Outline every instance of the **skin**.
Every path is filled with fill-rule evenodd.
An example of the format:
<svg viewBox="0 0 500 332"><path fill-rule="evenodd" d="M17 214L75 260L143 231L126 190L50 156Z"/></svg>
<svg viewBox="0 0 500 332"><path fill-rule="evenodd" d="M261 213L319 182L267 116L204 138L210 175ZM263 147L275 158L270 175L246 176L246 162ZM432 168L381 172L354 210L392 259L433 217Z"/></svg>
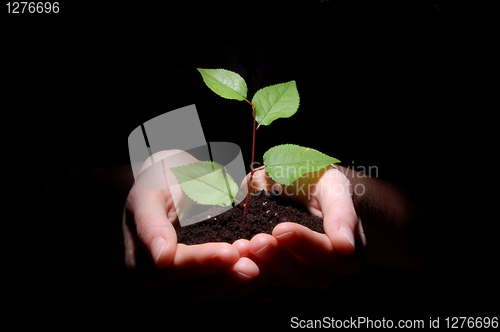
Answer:
<svg viewBox="0 0 500 332"><path fill-rule="evenodd" d="M302 203L311 214L324 218L325 234L321 234L295 223L281 223L274 228L272 235L264 234L257 235L249 241L245 240L238 240L233 245L237 247L241 256L248 257L258 265L260 269L266 269L281 283L294 288L328 287L339 274L352 273L359 270L362 260L362 253L366 243L361 224L356 212L353 201L351 184L348 178L337 169L331 166L319 172L308 173L289 186L284 187L273 181L265 172L263 167L256 170L251 186L253 190L263 189L280 191L282 195L290 197Z"/></svg>
<svg viewBox="0 0 500 332"><path fill-rule="evenodd" d="M140 272L151 285L159 286L175 297L179 290L197 298L232 298L256 293L261 299L268 299L271 286L277 284L297 288L328 288L338 275L358 272L364 263L403 269L411 269L417 266L425 256L425 246L412 247L413 240L406 231L426 227L416 216L414 203L404 191L396 185L367 176L340 166L330 166L321 171L306 174L291 185L283 187L268 177L263 167L256 170L251 183L251 189L279 190L281 194L302 202L310 213L323 218L325 234L318 233L298 224L284 222L275 227L272 234L258 234L250 240L240 239L233 243L209 243L191 246L178 244L174 227L177 219L177 211L174 207L183 205L182 194L167 187L153 189L134 184L127 198L123 222L127 267ZM190 163L190 156L182 151L175 151L179 161L176 165ZM432 236L423 236L420 243L430 243ZM364 188L360 194L352 188ZM167 153L164 159L172 155Z"/></svg>
<svg viewBox="0 0 500 332"><path fill-rule="evenodd" d="M190 280L191 286L184 289L191 292L193 297L202 298L211 298L216 295L228 293L255 278L260 273L257 265L248 258L240 256L237 248L227 243L210 243L192 246L177 243L177 238L174 225L177 220L177 213L176 206L182 205L183 198L181 191L172 191L169 187L152 189L140 183L135 182L127 198L123 220L123 227L125 246L125 257L127 265L131 270L138 270L146 264L146 271L153 271L147 279L154 284L170 290L172 294L179 289L178 284L179 280ZM176 153L176 164L168 163L168 167L179 166L193 161L191 156L182 151L171 151L172 153L162 152L154 155L155 160L166 159ZM143 259L142 252L146 252L150 259ZM163 178L156 178L157 182L166 180ZM156 179L148 178L145 182ZM151 268L152 263L156 269ZM193 288L193 284L199 285Z"/></svg>

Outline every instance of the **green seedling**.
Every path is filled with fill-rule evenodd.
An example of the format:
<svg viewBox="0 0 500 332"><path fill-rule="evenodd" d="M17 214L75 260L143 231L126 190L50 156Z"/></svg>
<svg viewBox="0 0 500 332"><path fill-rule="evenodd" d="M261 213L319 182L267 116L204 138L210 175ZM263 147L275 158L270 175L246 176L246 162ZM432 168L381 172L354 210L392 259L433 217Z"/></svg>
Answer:
<svg viewBox="0 0 500 332"><path fill-rule="evenodd" d="M243 78L236 73L223 69L197 69L201 74L206 85L214 92L224 98L247 102L252 108L253 122L251 160L251 171L248 180L248 190L244 205L243 217L245 216L251 191L250 187L254 173L256 131L262 125L267 126L279 118L288 118L295 114L298 109L300 100L295 80L262 88L256 92L251 101L247 99L247 85ZM237 184L227 175L224 167L214 162L199 162L188 165L172 168L173 172L187 195L199 204L227 206L234 203L234 198L238 190ZM263 161L267 174L275 181L283 185L289 185L305 174L321 170L329 165L340 161L313 149L291 144L285 144L273 147L264 154Z"/></svg>

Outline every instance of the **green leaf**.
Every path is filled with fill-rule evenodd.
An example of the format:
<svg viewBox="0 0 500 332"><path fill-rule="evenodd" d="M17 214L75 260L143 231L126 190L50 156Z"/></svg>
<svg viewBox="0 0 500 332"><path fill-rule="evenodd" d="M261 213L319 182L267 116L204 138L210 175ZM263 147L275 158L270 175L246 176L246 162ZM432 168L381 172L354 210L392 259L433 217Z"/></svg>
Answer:
<svg viewBox="0 0 500 332"><path fill-rule="evenodd" d="M341 162L335 158L331 157L313 149L291 144L286 144L273 147L266 152L263 157L264 164L266 167L266 171L271 177L275 181L283 185L289 185L295 181L304 174L321 170L331 164Z"/></svg>
<svg viewBox="0 0 500 332"><path fill-rule="evenodd" d="M295 81L288 81L290 82L275 85L263 88L256 92L252 100L252 104L256 105L256 121L261 125L268 125L278 118L286 118L292 116L298 109L300 100Z"/></svg>
<svg viewBox="0 0 500 332"><path fill-rule="evenodd" d="M224 98L231 99L235 99L241 101L246 99L247 91L247 86L244 80L241 76L234 72L223 69L204 69L198 68L198 70L201 74L206 85L213 91L217 94Z"/></svg>
<svg viewBox="0 0 500 332"><path fill-rule="evenodd" d="M228 176L224 167L218 163L205 161L177 167L172 167L171 169L187 196L202 205L214 205L227 206L233 203L234 198L238 191L238 185Z"/></svg>

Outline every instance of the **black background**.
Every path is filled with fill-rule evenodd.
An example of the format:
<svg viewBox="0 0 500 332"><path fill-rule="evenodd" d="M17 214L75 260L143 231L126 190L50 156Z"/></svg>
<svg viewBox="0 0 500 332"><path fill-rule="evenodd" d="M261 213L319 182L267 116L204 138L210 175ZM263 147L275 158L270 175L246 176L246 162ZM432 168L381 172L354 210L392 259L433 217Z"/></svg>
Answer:
<svg viewBox="0 0 500 332"><path fill-rule="evenodd" d="M8 199L3 212L9 221L5 236L13 267L7 271L22 285L16 287L15 309L38 312L46 324L58 324L60 312L91 324L99 317L107 317L110 325L140 317L141 323L161 322L166 329L175 316L186 325L233 326L237 324L268 324L285 329L293 316L308 318L363 316L421 318L453 316L490 316L498 293L498 280L493 272L498 261L492 239L494 220L488 213L495 195L483 190L493 185L494 135L491 129L493 106L487 102L491 89L491 41L487 8L475 4L459 5L446 1L396 2L280 1L196 2L153 5L120 1L119 5L60 3L60 14L8 14L2 7L1 59L4 184ZM249 96L261 87L295 79L302 99L298 113L290 119L281 119L258 131L257 156L276 144L293 143L316 148L343 161L346 166L377 166L379 178L407 183L417 194L440 193L439 224L429 224L429 231L444 231L445 237L426 264L413 272L398 272L370 266L356 276L343 278L327 291L282 291L275 303L261 304L243 300L233 303L191 303L199 312L200 320L178 316L182 301L173 309L153 294L136 294L120 281L113 288L95 281L97 274L110 281L119 271L107 272L105 262L93 268L92 259L53 253L68 252L66 237L77 236L75 252L82 253L89 243L76 235L82 227L87 233L97 232L103 219L117 217L123 197L108 198L114 204L112 212L106 211L105 196L96 195L98 203L52 202L56 208L32 211L42 189L72 169L111 168L128 164L127 135L141 123L173 109L196 103L207 140L237 142L249 161L251 130L251 111L246 103L222 100L204 86L196 67L224 68L238 72L249 81ZM75 193L62 184L59 196ZM53 297L56 305L47 309L43 303ZM110 308L119 308L118 315L109 313ZM90 251L99 256L101 247Z"/></svg>

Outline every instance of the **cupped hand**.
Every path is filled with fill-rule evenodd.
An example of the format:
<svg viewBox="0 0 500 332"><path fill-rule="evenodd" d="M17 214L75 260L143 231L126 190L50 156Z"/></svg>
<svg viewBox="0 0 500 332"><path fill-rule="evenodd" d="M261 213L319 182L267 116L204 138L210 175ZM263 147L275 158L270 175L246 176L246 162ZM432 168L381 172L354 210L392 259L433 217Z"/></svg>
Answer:
<svg viewBox="0 0 500 332"><path fill-rule="evenodd" d="M142 281L148 285L162 287L171 296L188 296L196 298L214 298L237 291L240 287L255 278L259 273L258 267L250 259L240 256L237 248L227 243L209 243L190 246L178 243L174 225L185 207L190 204L179 187L173 184L175 179L169 168L190 163L197 160L185 152L177 150L169 150L153 155L160 171L142 172L127 197L123 220L123 230L125 245L125 258L128 268L140 272ZM146 162L143 168L145 170L151 163Z"/></svg>
<svg viewBox="0 0 500 332"><path fill-rule="evenodd" d="M255 190L263 189L280 191L281 195L289 197L303 204L311 214L323 218L325 234L318 233L296 223L286 222L280 224L275 227L271 235L265 234L257 235L249 241L240 240L236 244L241 256L249 257L262 269L270 271L280 282L295 288L328 287L338 275L356 272L361 266L363 249L366 243L360 222L352 198L352 191L351 184L347 177L332 165L322 171L308 173L289 186L282 186L271 179L265 172L264 166L255 170L250 189Z"/></svg>

